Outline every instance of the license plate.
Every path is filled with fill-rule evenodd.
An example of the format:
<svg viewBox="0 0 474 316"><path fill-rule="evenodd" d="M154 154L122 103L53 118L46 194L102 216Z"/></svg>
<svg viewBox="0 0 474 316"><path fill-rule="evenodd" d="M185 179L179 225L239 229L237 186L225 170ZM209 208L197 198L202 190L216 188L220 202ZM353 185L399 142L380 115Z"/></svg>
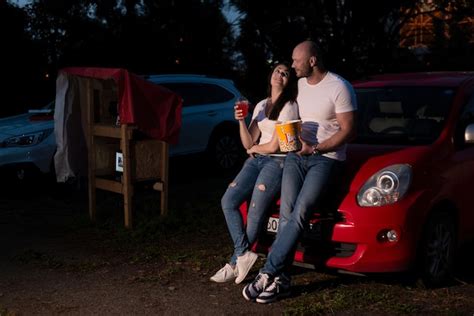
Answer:
<svg viewBox="0 0 474 316"><path fill-rule="evenodd" d="M270 217L267 223L267 230L268 232L277 233L278 228L279 218Z"/></svg>

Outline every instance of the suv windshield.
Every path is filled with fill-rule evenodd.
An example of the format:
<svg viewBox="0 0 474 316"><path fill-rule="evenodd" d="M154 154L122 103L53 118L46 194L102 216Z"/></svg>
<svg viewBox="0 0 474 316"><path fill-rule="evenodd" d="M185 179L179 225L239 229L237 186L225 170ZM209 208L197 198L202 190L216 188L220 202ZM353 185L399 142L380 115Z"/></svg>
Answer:
<svg viewBox="0 0 474 316"><path fill-rule="evenodd" d="M213 84L193 82L187 82L183 83L157 83L171 90L180 95L183 99L183 106L205 105L219 103L223 103L232 100L235 96L227 90L217 85Z"/></svg>
<svg viewBox="0 0 474 316"><path fill-rule="evenodd" d="M437 87L382 87L380 88L366 88L356 89L358 105L358 135L355 143L374 144L372 143L409 145L430 144L437 139L443 127L454 93L452 89Z"/></svg>

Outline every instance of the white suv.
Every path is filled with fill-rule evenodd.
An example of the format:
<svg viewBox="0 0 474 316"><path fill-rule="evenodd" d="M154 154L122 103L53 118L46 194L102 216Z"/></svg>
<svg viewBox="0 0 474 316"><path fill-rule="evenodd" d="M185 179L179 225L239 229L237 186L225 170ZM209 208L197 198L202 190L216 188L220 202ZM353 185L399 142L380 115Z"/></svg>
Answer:
<svg viewBox="0 0 474 316"><path fill-rule="evenodd" d="M56 147L55 137L53 132L54 126L53 114L54 108L54 102L52 102L44 108L39 110L31 110L27 113L0 119L0 168L9 171L13 171L15 176L18 180L22 180L34 174L50 172Z"/></svg>
<svg viewBox="0 0 474 316"><path fill-rule="evenodd" d="M174 156L202 152L207 152L212 159L215 166L226 169L236 166L245 153L239 139L238 125L234 118L233 106L237 98L241 96L231 80L208 77L203 75L183 75L156 75L145 77L150 81L165 87L181 95L183 99L182 122L180 133L179 143L170 147L170 156ZM53 117L54 101L41 110L32 110L24 114L0 119L0 169L5 169L14 172L16 178L22 180L32 175L52 172L53 168L53 159L56 148Z"/></svg>
<svg viewBox="0 0 474 316"><path fill-rule="evenodd" d="M226 169L236 166L243 155L243 148L240 142L237 123L234 117L234 103L242 95L231 80L211 77L203 75L175 74L171 75L157 75L145 76L147 80L165 87L180 95L183 99L182 122L178 144L170 147L170 156L180 155L207 151L218 167Z"/></svg>

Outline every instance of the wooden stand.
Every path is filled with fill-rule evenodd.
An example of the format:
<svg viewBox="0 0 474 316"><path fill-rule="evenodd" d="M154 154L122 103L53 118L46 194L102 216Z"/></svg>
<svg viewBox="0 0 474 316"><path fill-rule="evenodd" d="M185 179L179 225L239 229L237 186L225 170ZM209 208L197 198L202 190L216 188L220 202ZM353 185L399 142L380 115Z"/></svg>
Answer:
<svg viewBox="0 0 474 316"><path fill-rule="evenodd" d="M160 214L165 215L167 211L168 185L168 144L162 141L152 139L138 140L134 139L135 126L124 124L118 126L108 123L102 123L95 117L96 107L101 105L96 102L101 99L96 96L101 92L88 88L90 92L88 106L88 138L89 143L88 162L89 204L89 212L91 220L96 221L96 188L117 193L123 195L124 203L124 223L126 228L132 228L132 199L134 192L133 183L139 181L155 181L153 188L161 193L161 207ZM120 149L123 156L123 172L121 176L117 176L115 170L115 154Z"/></svg>

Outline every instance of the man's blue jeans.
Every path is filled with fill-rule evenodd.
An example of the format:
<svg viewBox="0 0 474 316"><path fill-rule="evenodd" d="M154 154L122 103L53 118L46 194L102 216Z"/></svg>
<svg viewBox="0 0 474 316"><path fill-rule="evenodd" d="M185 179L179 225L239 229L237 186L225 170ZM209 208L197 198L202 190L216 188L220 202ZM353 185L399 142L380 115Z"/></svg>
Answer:
<svg viewBox="0 0 474 316"><path fill-rule="evenodd" d="M318 155L301 156L291 153L286 158L283 172L281 198L279 226L277 236L272 246L266 262L261 272L270 274L276 276L283 273L293 261L294 251L300 236L310 217L314 211L317 203L327 186L334 168L338 168L341 163L339 161Z"/></svg>
<svg viewBox="0 0 474 316"><path fill-rule="evenodd" d="M277 157L258 155L255 158L251 157L247 160L239 173L233 181L228 187L221 201L222 207L230 234L234 244L234 252L231 258L230 263L235 265L237 257L245 253L256 240L263 225L264 217L265 213L271 202L275 200L276 195L280 193L284 157ZM242 203L250 198L251 197L248 207L247 223L245 228L239 208Z"/></svg>

